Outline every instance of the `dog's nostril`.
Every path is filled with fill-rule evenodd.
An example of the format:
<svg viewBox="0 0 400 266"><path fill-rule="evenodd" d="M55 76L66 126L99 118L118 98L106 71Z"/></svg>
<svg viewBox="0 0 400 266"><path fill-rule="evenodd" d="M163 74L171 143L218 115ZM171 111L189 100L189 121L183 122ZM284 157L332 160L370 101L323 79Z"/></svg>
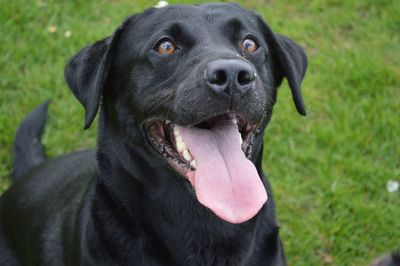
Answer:
<svg viewBox="0 0 400 266"><path fill-rule="evenodd" d="M252 82L253 80L253 76L248 72L250 71L243 70L238 73L238 75L237 80L239 84L243 86L244 85L246 85Z"/></svg>
<svg viewBox="0 0 400 266"><path fill-rule="evenodd" d="M224 70L218 70L213 73L212 74L210 80L209 78L210 83L221 86L222 85L224 85L227 81L227 76Z"/></svg>
<svg viewBox="0 0 400 266"><path fill-rule="evenodd" d="M255 72L252 67L250 63L244 61L239 59L220 59L209 62L204 72L204 77L208 87L212 91L220 95L229 96L236 94L243 95L254 87L253 83L256 78Z"/></svg>

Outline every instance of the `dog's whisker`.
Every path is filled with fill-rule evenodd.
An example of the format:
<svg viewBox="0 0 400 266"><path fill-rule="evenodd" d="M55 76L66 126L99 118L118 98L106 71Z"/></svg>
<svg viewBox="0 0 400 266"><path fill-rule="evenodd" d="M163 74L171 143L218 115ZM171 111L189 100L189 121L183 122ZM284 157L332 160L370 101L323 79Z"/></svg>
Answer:
<svg viewBox="0 0 400 266"><path fill-rule="evenodd" d="M155 113L159 107L163 106L167 106L167 103L171 101L174 97L174 94L172 93L168 93L168 89L166 93L159 95L159 98L153 103L149 105L145 112L145 116L148 117L152 117L153 113ZM170 90L173 91L173 89Z"/></svg>

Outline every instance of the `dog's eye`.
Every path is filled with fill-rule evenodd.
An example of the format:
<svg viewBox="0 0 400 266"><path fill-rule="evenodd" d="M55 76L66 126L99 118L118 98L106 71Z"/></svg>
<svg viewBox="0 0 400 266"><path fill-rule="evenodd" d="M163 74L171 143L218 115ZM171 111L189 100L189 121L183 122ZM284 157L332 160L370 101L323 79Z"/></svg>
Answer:
<svg viewBox="0 0 400 266"><path fill-rule="evenodd" d="M175 44L170 40L168 39L164 39L159 42L156 48L156 51L161 54L169 55L175 52L176 48Z"/></svg>
<svg viewBox="0 0 400 266"><path fill-rule="evenodd" d="M244 39L240 46L240 48L244 51L251 53L255 52L258 48L258 44L257 43L253 38L249 37L245 38L247 39Z"/></svg>

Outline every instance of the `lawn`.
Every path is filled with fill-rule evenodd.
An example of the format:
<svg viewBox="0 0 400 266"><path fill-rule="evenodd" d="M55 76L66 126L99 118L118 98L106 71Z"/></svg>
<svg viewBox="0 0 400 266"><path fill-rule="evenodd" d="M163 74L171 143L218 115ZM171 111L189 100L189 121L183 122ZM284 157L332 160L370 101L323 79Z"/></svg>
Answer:
<svg viewBox="0 0 400 266"><path fill-rule="evenodd" d="M282 85L272 119L266 132L264 169L269 175L277 205L282 237L290 265L368 265L372 258L386 251L400 247L400 191L389 193L385 187L388 180L400 180L400 1L369 0L361 1L318 0L280 1L247 0L237 2L260 13L275 31L289 36L304 46L309 58L309 67L303 86L304 97L308 108L308 117L297 116L287 84ZM156 4L156 1L117 0L113 1L0 1L0 76L0 193L10 185L12 140L18 123L31 109L48 98L52 99L47 129L44 140L49 156L95 146L96 125L83 132L83 109L66 86L63 77L63 68L67 59L84 46L110 34L126 16ZM188 0L174 1L174 3L193 3Z"/></svg>

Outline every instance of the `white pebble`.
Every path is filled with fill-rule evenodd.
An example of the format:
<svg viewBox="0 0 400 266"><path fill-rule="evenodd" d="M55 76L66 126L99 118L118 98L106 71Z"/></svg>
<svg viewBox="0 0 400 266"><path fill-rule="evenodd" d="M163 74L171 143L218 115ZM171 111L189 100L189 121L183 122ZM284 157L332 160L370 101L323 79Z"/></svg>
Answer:
<svg viewBox="0 0 400 266"><path fill-rule="evenodd" d="M394 180L388 180L386 186L388 192L391 193L396 192L399 188L399 182Z"/></svg>

